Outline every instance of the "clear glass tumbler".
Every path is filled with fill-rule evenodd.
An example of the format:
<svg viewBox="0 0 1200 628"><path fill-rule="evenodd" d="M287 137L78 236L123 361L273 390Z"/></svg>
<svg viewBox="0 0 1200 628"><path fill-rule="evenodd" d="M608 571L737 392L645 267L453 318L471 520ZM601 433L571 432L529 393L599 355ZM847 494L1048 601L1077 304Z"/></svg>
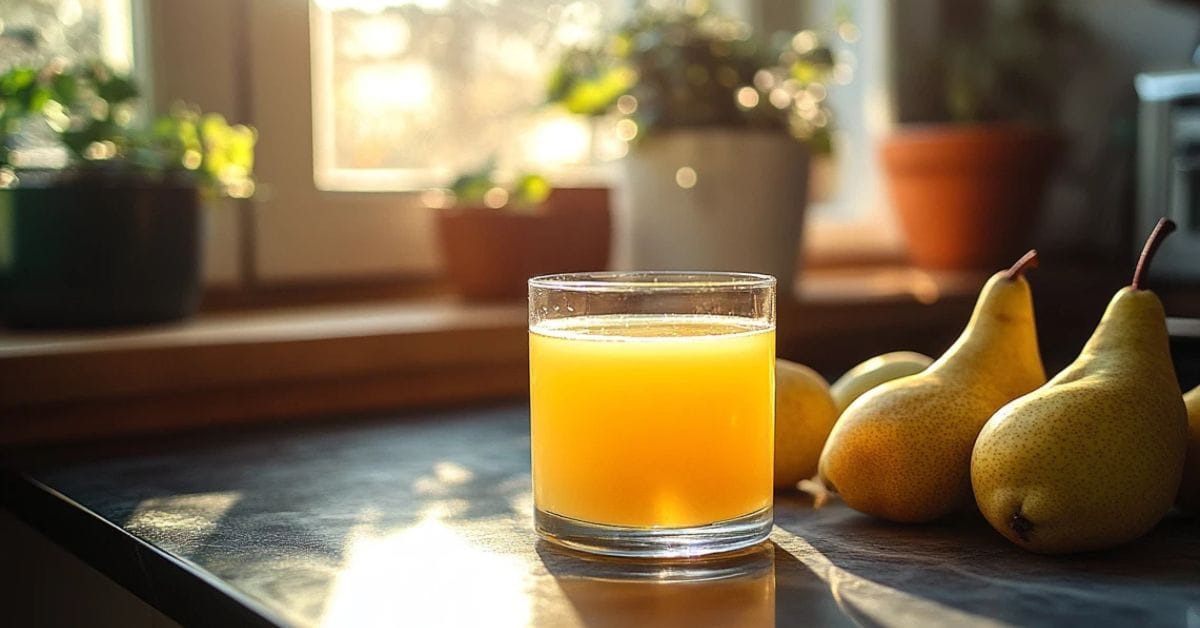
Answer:
<svg viewBox="0 0 1200 628"><path fill-rule="evenodd" d="M543 538L578 550L618 556L649 557L697 556L740 549L765 540L772 524L775 320L776 281L772 276L744 273L608 272L543 276L529 280L530 383L533 486L536 530Z"/></svg>

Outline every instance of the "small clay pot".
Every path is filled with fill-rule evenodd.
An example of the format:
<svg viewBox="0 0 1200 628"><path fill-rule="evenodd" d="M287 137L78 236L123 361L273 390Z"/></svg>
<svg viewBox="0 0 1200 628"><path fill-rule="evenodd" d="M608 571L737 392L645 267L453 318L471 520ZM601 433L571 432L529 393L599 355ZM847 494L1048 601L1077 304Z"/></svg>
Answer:
<svg viewBox="0 0 1200 628"><path fill-rule="evenodd" d="M461 296L472 301L516 300L526 298L528 278L538 275L569 272L600 271L608 268L612 227L608 190L601 188L555 189L542 206L526 211L477 207L460 207L436 210L438 231L446 275Z"/></svg>
<svg viewBox="0 0 1200 628"><path fill-rule="evenodd" d="M991 270L1006 267L1031 246L1029 237L1035 227L1048 180L1060 149L1059 139L1050 131L1016 124L914 126L901 129L883 143L882 154L892 200L909 246L910 257L916 265L930 269Z"/></svg>

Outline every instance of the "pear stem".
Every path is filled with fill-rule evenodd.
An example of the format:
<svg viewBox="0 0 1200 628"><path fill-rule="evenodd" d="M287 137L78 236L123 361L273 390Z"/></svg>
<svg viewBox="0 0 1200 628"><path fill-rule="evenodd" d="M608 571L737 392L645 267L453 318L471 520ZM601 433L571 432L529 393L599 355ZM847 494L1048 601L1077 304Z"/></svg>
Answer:
<svg viewBox="0 0 1200 628"><path fill-rule="evenodd" d="M1141 290L1143 282L1148 271L1149 265L1161 244L1170 233L1176 230L1176 224L1170 219L1164 217L1159 220L1149 236L1139 257L1131 284L1133 290Z"/></svg>
<svg viewBox="0 0 1200 628"><path fill-rule="evenodd" d="M1032 249L1025 254L1011 267L1006 271L1005 278L1010 281L1014 280L1028 271L1035 269L1039 266L1039 255L1036 249Z"/></svg>

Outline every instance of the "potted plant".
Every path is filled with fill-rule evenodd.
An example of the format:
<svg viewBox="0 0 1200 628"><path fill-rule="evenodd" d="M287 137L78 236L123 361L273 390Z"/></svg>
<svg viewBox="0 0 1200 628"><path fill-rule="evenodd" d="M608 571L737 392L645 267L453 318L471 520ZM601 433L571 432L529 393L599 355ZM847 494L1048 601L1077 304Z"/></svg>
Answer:
<svg viewBox="0 0 1200 628"><path fill-rule="evenodd" d="M528 277L545 274L606 269L609 261L611 221L607 188L552 188L542 176L530 173L518 175L506 184L499 179L492 161L478 171L462 175L450 186L449 193L433 192L425 203L436 208L437 231L446 275L458 294L469 300L478 301L520 299L526 297Z"/></svg>
<svg viewBox="0 0 1200 628"><path fill-rule="evenodd" d="M1026 250L1062 142L1055 129L1056 95L1087 36L1082 27L1059 12L1056 3L1045 0L1021 0L1016 3L970 3L956 7L949 40L936 67L943 87L943 100L930 122L905 124L882 144L882 157L893 202L914 264L935 269L992 269Z"/></svg>
<svg viewBox="0 0 1200 628"><path fill-rule="evenodd" d="M811 30L775 40L773 45L753 36L746 24L703 8L701 3L687 3L685 8L644 7L595 47L567 50L549 83L548 99L574 113L606 119L618 138L629 143L628 155L622 159L621 204L628 213L629 263L640 269L740 270L770 273L789 286L796 268L807 193L810 154L828 151L831 114L825 104L826 82L834 66L832 53Z"/></svg>
<svg viewBox="0 0 1200 628"><path fill-rule="evenodd" d="M200 296L200 201L225 196L244 197L252 194L254 129L228 125L223 118L182 106L144 126L138 125L133 107L139 91L133 81L97 63L72 67L56 62L41 68L16 67L0 76L0 318L11 327L75 327L149 323L180 319L196 311Z"/></svg>

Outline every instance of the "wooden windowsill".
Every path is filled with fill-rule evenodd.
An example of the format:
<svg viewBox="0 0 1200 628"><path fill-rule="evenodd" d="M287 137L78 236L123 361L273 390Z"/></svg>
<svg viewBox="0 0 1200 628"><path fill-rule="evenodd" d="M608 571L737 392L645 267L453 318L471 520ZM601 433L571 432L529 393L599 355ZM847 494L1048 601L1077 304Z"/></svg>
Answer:
<svg viewBox="0 0 1200 628"><path fill-rule="evenodd" d="M382 408L521 395L526 385L525 311L521 305L466 306L445 300L205 314L180 325L140 330L75 333L6 333L0 336L0 444L69 439L106 434L337 412L369 411Z"/></svg>
<svg viewBox="0 0 1200 628"><path fill-rule="evenodd" d="M177 325L143 329L60 333L0 332L0 445L80 439L96 436L252 421L391 410L401 407L523 397L527 390L526 311L523 303L476 305L437 295L396 301L204 312L193 320ZM969 315L984 274L932 274L899 265L861 269L811 269L805 273L795 299L780 299L778 349L781 356L799 360L833 375L862 359L887 350L908 349L937 354L954 338ZM1107 275L1040 271L1034 287L1039 291L1039 323L1054 329L1053 340L1073 343L1086 335L1111 291Z"/></svg>

